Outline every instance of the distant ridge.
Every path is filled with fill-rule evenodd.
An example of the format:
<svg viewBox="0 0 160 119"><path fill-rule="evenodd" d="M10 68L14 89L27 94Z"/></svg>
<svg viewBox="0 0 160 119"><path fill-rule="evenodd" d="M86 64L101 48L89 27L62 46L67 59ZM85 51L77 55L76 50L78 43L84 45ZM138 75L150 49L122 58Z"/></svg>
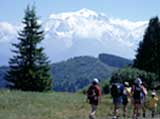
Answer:
<svg viewBox="0 0 160 119"><path fill-rule="evenodd" d="M124 66L132 64L132 60L127 59L119 56L116 56L111 54L101 53L103 54L99 54L98 59L99 57L99 60L108 65L111 66L119 68L123 68Z"/></svg>
<svg viewBox="0 0 160 119"><path fill-rule="evenodd" d="M127 65L131 63L133 61L124 58L113 55L102 53L104 54L100 54L98 58L96 58L92 56L81 56L68 59L68 60L57 63L52 64L51 67L51 73L53 77L53 90L58 91L65 92L63 91L71 92L75 92L89 85L93 78L95 78L95 77L101 80L101 81L106 79L110 77L113 72L114 71ZM5 87L7 83L4 79L4 75L8 67L0 67L0 87L3 88Z"/></svg>

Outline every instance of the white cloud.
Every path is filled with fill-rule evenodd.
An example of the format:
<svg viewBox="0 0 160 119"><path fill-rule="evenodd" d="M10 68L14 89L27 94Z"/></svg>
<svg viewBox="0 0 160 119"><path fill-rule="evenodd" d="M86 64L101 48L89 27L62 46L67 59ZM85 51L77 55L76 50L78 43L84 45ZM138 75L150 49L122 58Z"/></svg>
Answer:
<svg viewBox="0 0 160 119"><path fill-rule="evenodd" d="M0 29L4 31L9 33L14 34L16 33L16 30L14 26L6 22L0 22Z"/></svg>
<svg viewBox="0 0 160 119"><path fill-rule="evenodd" d="M42 24L45 31L45 39L42 44L45 48L45 50L50 59L54 61L59 61L71 57L81 55L91 55L95 56L99 53L110 53L129 58L133 58L135 54L135 50L137 47L140 40L142 40L145 28L147 27L147 21L139 21L135 22L127 20L117 19L113 18L109 18L103 13L97 13L93 11L84 8L82 10L74 12L70 12L55 14L51 14L46 21L40 21ZM17 33L16 29L20 29L20 27L14 26L8 23L4 22L0 24L0 37L6 40L9 39L9 36L15 36ZM6 34L2 36L2 32Z"/></svg>
<svg viewBox="0 0 160 119"><path fill-rule="evenodd" d="M16 37L17 31L16 27L6 22L0 22L0 42L2 43L3 42L7 42L7 43L14 39Z"/></svg>

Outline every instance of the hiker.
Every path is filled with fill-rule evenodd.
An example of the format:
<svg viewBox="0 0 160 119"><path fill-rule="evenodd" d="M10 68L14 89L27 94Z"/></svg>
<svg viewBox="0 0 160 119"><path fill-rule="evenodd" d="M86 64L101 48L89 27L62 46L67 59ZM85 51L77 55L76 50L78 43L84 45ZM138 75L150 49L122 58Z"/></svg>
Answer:
<svg viewBox="0 0 160 119"><path fill-rule="evenodd" d="M158 98L157 93L156 95L156 91L152 91L151 95L152 97L149 101L149 108L150 108L152 113L151 114L151 115L153 119L156 111L157 111L157 107L158 103L157 105L159 99Z"/></svg>
<svg viewBox="0 0 160 119"><path fill-rule="evenodd" d="M133 113L133 118L137 119L140 114L140 111L139 113L141 106L142 108L142 104L144 100L144 96L142 95L146 94L146 91L143 85L142 86L142 82L140 78L138 78L134 81L134 85L132 87L131 94L132 92L133 100L133 106L134 104Z"/></svg>
<svg viewBox="0 0 160 119"><path fill-rule="evenodd" d="M124 83L124 87L122 100L123 108L123 116L126 117L127 115L127 108L129 101L130 103L131 93L131 87L130 87L128 82L125 81Z"/></svg>
<svg viewBox="0 0 160 119"><path fill-rule="evenodd" d="M121 83L113 83L111 89L111 95L113 99L114 109L114 115L113 119L117 119L118 117L119 111L119 107L122 103L122 98L124 87L125 86Z"/></svg>
<svg viewBox="0 0 160 119"><path fill-rule="evenodd" d="M99 84L99 80L96 78L94 78L92 84L89 88L87 92L87 97L91 106L91 111L89 115L89 119L94 119L95 114L97 109L98 103L99 105L100 100L102 93L101 95L101 90Z"/></svg>

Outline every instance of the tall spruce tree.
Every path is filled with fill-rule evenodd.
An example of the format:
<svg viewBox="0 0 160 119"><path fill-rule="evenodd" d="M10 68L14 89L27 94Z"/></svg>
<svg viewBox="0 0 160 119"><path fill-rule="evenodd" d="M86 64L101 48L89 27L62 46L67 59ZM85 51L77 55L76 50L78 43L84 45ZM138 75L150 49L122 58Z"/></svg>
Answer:
<svg viewBox="0 0 160 119"><path fill-rule="evenodd" d="M38 44L44 39L44 34L42 30L41 29L41 25L38 24L38 18L36 15L35 8L33 5L32 7L28 6L27 7L26 11L25 9L25 14L24 18L22 22L24 26L23 30L19 32L18 41L19 42L12 45L16 48L12 51L14 52L14 56L10 59L9 64L10 69L9 70L6 74L5 78L9 83L9 87L26 91L43 91L50 90L51 88L51 77L49 71L50 70L49 63L47 56L46 56L43 51L45 49Z"/></svg>
<svg viewBox="0 0 160 119"><path fill-rule="evenodd" d="M160 77L160 25L159 18L157 17L153 17L155 18L150 19L149 24L144 35L143 41L140 42L139 47L137 51L136 58L134 61L134 67L150 72L152 72L158 74Z"/></svg>

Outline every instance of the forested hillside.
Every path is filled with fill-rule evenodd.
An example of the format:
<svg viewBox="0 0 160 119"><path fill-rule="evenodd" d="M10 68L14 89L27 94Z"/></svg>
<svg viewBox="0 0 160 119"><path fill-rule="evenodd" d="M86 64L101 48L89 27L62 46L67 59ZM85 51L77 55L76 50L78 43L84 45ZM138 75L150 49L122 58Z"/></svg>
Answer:
<svg viewBox="0 0 160 119"><path fill-rule="evenodd" d="M51 67L51 71L53 82L53 89L57 91L65 91L74 92L88 85L92 80L92 79L96 77L97 78L100 80L104 80L111 76L112 72L119 68L127 65L131 63L131 61L124 58L120 58L112 55L104 54L103 53L103 57L101 56L98 58L93 57L89 56L82 56L69 59L68 60L57 63L52 64ZM7 69L7 67L3 67L5 66L1 67L0 68L0 86L1 88L6 86L6 82L4 79L4 75ZM103 62L102 61L103 58Z"/></svg>
<svg viewBox="0 0 160 119"><path fill-rule="evenodd" d="M121 68L123 68L125 66L132 64L132 60L131 60L121 57L109 54L106 54L102 53L104 54L99 54L99 60L104 63L110 66Z"/></svg>
<svg viewBox="0 0 160 119"><path fill-rule="evenodd" d="M53 64L52 72L54 79L54 89L58 91L68 91L73 92L77 91L77 90L82 88L87 85L92 81L92 79L96 77L97 78L101 80L103 80L109 77L116 68L114 67L109 66L103 63L99 60L97 58L86 56L82 56L84 57L78 57L71 59L68 60L57 64Z"/></svg>

